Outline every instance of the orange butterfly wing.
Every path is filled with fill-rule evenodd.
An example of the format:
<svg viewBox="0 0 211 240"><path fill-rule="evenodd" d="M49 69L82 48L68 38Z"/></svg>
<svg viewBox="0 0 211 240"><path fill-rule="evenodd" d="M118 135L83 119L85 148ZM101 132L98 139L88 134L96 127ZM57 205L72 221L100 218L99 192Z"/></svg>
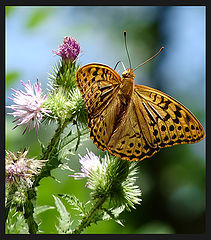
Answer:
<svg viewBox="0 0 211 240"><path fill-rule="evenodd" d="M103 110L110 102L113 98L118 89L121 82L121 78L114 70L107 66L102 64L87 64L79 69L76 74L76 78L79 89L81 92L85 102L88 112L90 116L100 114Z"/></svg>
<svg viewBox="0 0 211 240"><path fill-rule="evenodd" d="M78 70L76 77L79 88L83 95L88 112L88 124L90 131L90 136L98 147L103 150L108 150L110 153L123 159L140 161L155 154L160 148L172 146L178 144L197 142L204 138L205 134L202 126L189 110L173 98L157 90L144 86L138 85L134 85L134 90L129 101L125 103L123 94L121 91L121 84L123 79L112 69L105 65L99 64L88 64Z"/></svg>
<svg viewBox="0 0 211 240"><path fill-rule="evenodd" d="M118 113L121 105L117 95L121 81L121 77L112 69L105 65L99 64L89 64L82 67L77 71L76 78L78 86L83 96L88 113L88 126L91 132L90 136L98 147L103 150L107 150L107 143L114 130L117 113Z"/></svg>
<svg viewBox="0 0 211 240"><path fill-rule="evenodd" d="M145 116L145 125L147 125L147 131L145 135L147 136L147 140L151 147L158 147L160 148L173 146L178 144L182 144L195 143L201 141L205 137L205 133L203 128L199 122L193 114L184 106L175 99L160 91L149 87L139 85L135 85L134 94L136 101L136 110Z"/></svg>

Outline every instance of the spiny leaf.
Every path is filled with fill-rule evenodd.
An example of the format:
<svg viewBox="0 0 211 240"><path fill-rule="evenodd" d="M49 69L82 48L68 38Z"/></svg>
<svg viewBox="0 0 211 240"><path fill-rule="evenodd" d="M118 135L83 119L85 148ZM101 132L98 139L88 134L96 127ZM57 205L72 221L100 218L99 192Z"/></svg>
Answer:
<svg viewBox="0 0 211 240"><path fill-rule="evenodd" d="M60 155L64 156L65 154L66 153L75 152L75 146L80 146L81 142L88 139L88 136L86 139L86 135L89 133L89 129L85 128L86 129L80 130L80 138L78 141L78 133L77 131L73 133L72 131L66 136L61 140L58 146L58 150L60 154Z"/></svg>
<svg viewBox="0 0 211 240"><path fill-rule="evenodd" d="M53 209L56 207L45 205L41 205L43 206L37 206L34 211L34 213L35 217L39 215L41 213L48 210Z"/></svg>
<svg viewBox="0 0 211 240"><path fill-rule="evenodd" d="M59 196L66 200L70 205L74 206L74 209L80 212L82 216L83 215L86 213L86 209L84 204L81 202L80 201L76 196L72 196L67 194L59 194Z"/></svg>
<svg viewBox="0 0 211 240"><path fill-rule="evenodd" d="M28 234L28 230L27 225L25 221L22 213L18 212L14 209L10 212L10 213L8 217L7 221L5 225L5 233L8 234Z"/></svg>
<svg viewBox="0 0 211 240"><path fill-rule="evenodd" d="M107 218L106 215L105 215L103 220L112 219L116 221L116 222L122 226L124 226L123 224L118 218L121 212L123 212L125 208L123 205L122 207L120 207L113 209L109 209L103 208L104 211L107 215Z"/></svg>
<svg viewBox="0 0 211 240"><path fill-rule="evenodd" d="M72 232L71 228L72 222L70 220L70 215L66 209L64 205L58 197L54 196L53 195L57 209L58 213L59 211L60 217L58 218L59 222L59 226L56 226L57 230L59 234L67 234Z"/></svg>

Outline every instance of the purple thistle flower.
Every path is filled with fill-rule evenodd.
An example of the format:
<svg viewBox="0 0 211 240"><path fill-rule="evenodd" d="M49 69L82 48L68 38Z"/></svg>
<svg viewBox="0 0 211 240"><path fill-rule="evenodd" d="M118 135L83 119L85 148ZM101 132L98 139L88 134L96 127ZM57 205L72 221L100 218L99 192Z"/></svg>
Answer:
<svg viewBox="0 0 211 240"><path fill-rule="evenodd" d="M28 186L30 187L31 186L33 182L32 177L40 172L41 168L46 164L44 163L48 160L43 160L27 159L26 156L27 155L29 150L26 150L24 153L18 152L16 156L13 152L6 152L6 170L5 168L6 173L5 175L6 179L6 183L11 184L9 185L15 184L20 185L18 184L23 184Z"/></svg>
<svg viewBox="0 0 211 240"><path fill-rule="evenodd" d="M62 57L63 60L68 60L72 61L76 60L76 59L80 52L80 46L78 42L73 38L70 35L69 37L65 37L62 44L59 46L57 51L54 51L52 52L61 57Z"/></svg>
<svg viewBox="0 0 211 240"><path fill-rule="evenodd" d="M79 157L80 157L79 161L81 164L81 172L74 175L69 175L70 177L74 177L75 179L79 179L87 177L89 177L91 171L95 171L101 165L100 158L93 153L86 149L88 153L88 154L83 157L80 154Z"/></svg>
<svg viewBox="0 0 211 240"><path fill-rule="evenodd" d="M21 82L24 87L26 91L27 92L24 92L20 90L16 90L12 89L12 91L16 94L12 94L13 98L7 97L12 100L16 105L7 106L7 107L15 111L12 113L8 113L9 115L13 115L14 117L18 117L12 122L17 122L16 126L13 129L23 124L26 124L26 126L23 133L24 134L29 127L29 131L30 130L32 125L36 130L36 134L38 134L38 130L40 122L43 116L42 112L43 113L49 113L50 111L42 107L43 102L46 100L46 95L42 96L41 84L39 82L37 78L37 82L33 87L31 84L30 80L28 80L28 84L25 84L22 80Z"/></svg>

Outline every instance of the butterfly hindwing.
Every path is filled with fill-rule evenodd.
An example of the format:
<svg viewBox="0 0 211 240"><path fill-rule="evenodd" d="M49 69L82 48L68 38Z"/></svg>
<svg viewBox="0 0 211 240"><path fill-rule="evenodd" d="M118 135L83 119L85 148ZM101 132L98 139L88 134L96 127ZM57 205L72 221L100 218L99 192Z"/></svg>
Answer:
<svg viewBox="0 0 211 240"><path fill-rule="evenodd" d="M131 161L140 161L145 158L153 156L160 149L157 147L151 147L148 142L139 121L138 116L136 112L136 107L132 98L125 113L122 117L117 127L110 138L109 142L107 144L107 148L110 153L121 158L121 159L125 159Z"/></svg>
<svg viewBox="0 0 211 240"><path fill-rule="evenodd" d="M93 116L89 116L88 119L88 125L90 129L90 136L93 140L93 141L98 147L99 148L103 150L108 150L108 144L111 137L114 133L115 129L121 109L121 103L120 99L117 95L116 97L112 99L108 105L103 110L100 115Z"/></svg>
<svg viewBox="0 0 211 240"><path fill-rule="evenodd" d="M205 135L203 128L199 122L189 110L176 100L164 93L155 89L148 87L139 85L135 85L134 92L135 92L134 96L138 99L136 105L138 109L142 112L146 120L144 125L147 125L149 135L146 138L151 147L158 147L160 148L167 147L179 144L195 143L203 139Z"/></svg>
<svg viewBox="0 0 211 240"><path fill-rule="evenodd" d="M205 135L203 128L199 122L190 111L177 101L171 97L155 89L139 85L135 85L134 91L129 104L127 110L121 120L120 123L111 136L109 142L107 142L107 150L113 154L123 159L140 161L146 158L153 156L160 148L169 147L179 144L195 143L203 139Z"/></svg>

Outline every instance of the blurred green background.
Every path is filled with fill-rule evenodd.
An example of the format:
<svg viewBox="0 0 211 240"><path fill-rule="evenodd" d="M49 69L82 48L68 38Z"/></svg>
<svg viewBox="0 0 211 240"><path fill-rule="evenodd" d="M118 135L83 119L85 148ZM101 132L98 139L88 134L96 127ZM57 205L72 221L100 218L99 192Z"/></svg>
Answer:
<svg viewBox="0 0 211 240"><path fill-rule="evenodd" d="M29 78L33 84L37 76L42 84L42 88L47 92L48 73L58 60L58 56L54 56L52 52L62 43L64 36L73 36L80 43L82 50L79 61L83 65L94 62L104 63L113 68L118 60L123 60L125 67L129 67L124 45L123 30L127 30L127 41L133 68L155 54L161 46L165 47L164 51L155 59L136 71L135 83L152 87L160 90L177 99L192 111L205 128L205 36L205 29L206 9L202 6L194 6L134 7L89 7L77 6L75 7L6 7L6 105L12 104L8 97L12 93L10 88L23 89L19 80L26 82ZM176 146L162 150L154 156L139 163L140 171L137 182L142 191L142 204L135 209L120 216L124 219L125 228L112 221L101 222L88 228L84 233L144 233L148 234L157 233L203 233L205 229L205 140L197 144ZM38 205L46 205L55 206L52 194L63 193L75 194L79 199L85 202L89 199L89 190L84 187L85 180L76 181L68 177L69 171L57 169L53 171L53 175L61 182L48 178L43 179L38 190ZM23 128L19 127L13 130L12 118L6 115L6 148L12 151L22 150L26 147L30 147L30 156L37 156L40 152L39 144L34 129L22 136ZM40 214L41 222L40 228L44 233L56 233L55 223L58 223L57 216L57 211L53 209ZM105 155L93 145L92 141L88 140L80 146L75 156L71 157L69 164L72 169L79 171L78 154L84 155L87 147L96 154ZM39 131L38 139L46 145L55 131L56 125L42 125ZM76 213L67 206L73 218ZM117 70L123 71L121 65Z"/></svg>

